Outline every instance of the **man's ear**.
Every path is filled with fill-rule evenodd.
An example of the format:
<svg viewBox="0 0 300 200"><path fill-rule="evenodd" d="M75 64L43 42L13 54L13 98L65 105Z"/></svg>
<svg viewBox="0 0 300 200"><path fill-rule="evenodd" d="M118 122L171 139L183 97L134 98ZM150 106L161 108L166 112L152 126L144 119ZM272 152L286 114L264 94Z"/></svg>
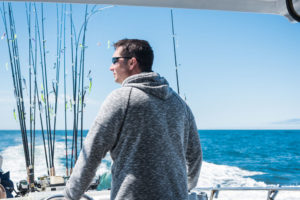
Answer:
<svg viewBox="0 0 300 200"><path fill-rule="evenodd" d="M130 69L131 70L136 69L134 68L138 67L138 63L136 58L134 57L132 57L128 62Z"/></svg>

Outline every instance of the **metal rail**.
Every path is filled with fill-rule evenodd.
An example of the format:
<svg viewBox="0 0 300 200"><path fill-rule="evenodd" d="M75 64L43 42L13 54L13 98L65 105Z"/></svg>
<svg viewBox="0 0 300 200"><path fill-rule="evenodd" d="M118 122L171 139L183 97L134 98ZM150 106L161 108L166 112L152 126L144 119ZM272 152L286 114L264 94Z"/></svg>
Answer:
<svg viewBox="0 0 300 200"><path fill-rule="evenodd" d="M61 199L64 198L64 195L58 194L54 195L53 195L49 197L46 199L45 200L57 199ZM93 200L93 198L85 194L82 196L82 197L87 200Z"/></svg>
<svg viewBox="0 0 300 200"><path fill-rule="evenodd" d="M266 191L268 192L267 196L267 200L275 200L275 198L279 191L299 191L300 193L300 187L259 187L221 187L217 186L217 187L196 188L192 190L197 192L204 191L210 191L210 196L209 200L213 200L215 198L213 197L218 198L218 195L220 191Z"/></svg>

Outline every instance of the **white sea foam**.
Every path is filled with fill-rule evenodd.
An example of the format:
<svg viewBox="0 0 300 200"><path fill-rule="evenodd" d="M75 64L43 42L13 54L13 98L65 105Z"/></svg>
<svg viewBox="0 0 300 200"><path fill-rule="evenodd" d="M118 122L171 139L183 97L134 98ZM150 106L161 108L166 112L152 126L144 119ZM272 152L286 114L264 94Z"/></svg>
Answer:
<svg viewBox="0 0 300 200"><path fill-rule="evenodd" d="M23 145L16 146L12 146L7 148L0 153L3 157L3 164L2 168L4 172L10 171L10 176L14 183L18 182L21 180L26 180L27 176L26 171L26 166L24 156ZM44 149L43 145L37 145L35 151L35 165L34 167L35 177L39 177L43 176L47 174L47 169L46 165ZM63 161L65 157L65 153L63 153L65 149L65 144L62 142L56 142L55 147L55 159L54 159L56 175L60 176L64 176L66 174L66 170ZM97 175L101 175L105 172L109 171L109 167L103 163L99 167L98 172L97 170ZM70 159L71 151L68 151L68 155ZM110 159L108 154L105 159Z"/></svg>
<svg viewBox="0 0 300 200"><path fill-rule="evenodd" d="M237 167L233 167L224 165L218 165L211 163L203 162L200 176L197 187L216 187L218 184L222 187L260 187L271 186L262 182L256 181L249 176L264 174L261 172L256 172L244 170ZM1 153L4 159L3 166L3 172L10 171L11 173L11 178L15 183L26 178L25 162L23 148L22 144L17 146L12 146L7 148L3 151ZM218 199L223 200L263 200L267 199L267 191L246 191L242 192L234 191L221 191L219 194ZM42 176L47 174L46 168L46 164L44 156L44 147L41 145L36 146L35 163L35 176L37 177ZM65 169L63 161L65 155L64 153L65 146L63 142L56 142L55 163L56 175L65 175ZM276 197L276 200L299 200L300 192L293 192L295 191L286 192L280 191ZM97 175L100 175L106 172L109 172L109 165L103 162L99 167L97 171ZM108 153L104 159L108 161L112 161ZM206 191L209 197L210 192Z"/></svg>
<svg viewBox="0 0 300 200"><path fill-rule="evenodd" d="M224 165L217 165L212 163L204 162L203 161L200 177L196 187L200 187L198 188L217 187L218 184L222 187L257 187L276 186L274 185L267 185L266 183L257 181L248 176L260 175L264 173L258 172L243 170L237 167L233 167ZM267 199L267 191L220 191L217 199L224 200L263 200ZM278 200L299 200L300 194L300 190L299 192L291 191L280 191L275 199ZM205 191L210 199L210 192Z"/></svg>
<svg viewBox="0 0 300 200"><path fill-rule="evenodd" d="M198 182L197 187L217 187L215 186L220 185L223 187L264 187L267 185L263 182L258 182L253 179L248 177L249 176L264 174L261 172L255 172L251 171L243 170L237 167L232 167L225 165L218 165L211 163L205 162L204 161L202 165L200 177Z"/></svg>

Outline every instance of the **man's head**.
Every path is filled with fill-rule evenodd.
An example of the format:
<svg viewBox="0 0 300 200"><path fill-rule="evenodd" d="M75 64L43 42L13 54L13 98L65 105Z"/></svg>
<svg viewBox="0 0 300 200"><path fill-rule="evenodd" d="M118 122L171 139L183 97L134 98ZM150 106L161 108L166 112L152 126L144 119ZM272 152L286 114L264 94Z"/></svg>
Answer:
<svg viewBox="0 0 300 200"><path fill-rule="evenodd" d="M153 57L154 59L153 51L151 47L148 42L144 40L132 39L123 39L114 44L115 50L113 57L113 63L109 69L114 72L115 82L121 83L129 76L143 72L152 72Z"/></svg>

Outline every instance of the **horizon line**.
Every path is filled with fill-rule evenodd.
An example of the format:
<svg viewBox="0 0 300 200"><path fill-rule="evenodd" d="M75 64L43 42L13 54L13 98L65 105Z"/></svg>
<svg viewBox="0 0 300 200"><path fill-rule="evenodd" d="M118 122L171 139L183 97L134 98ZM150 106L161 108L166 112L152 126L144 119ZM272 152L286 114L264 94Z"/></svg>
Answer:
<svg viewBox="0 0 300 200"><path fill-rule="evenodd" d="M219 131L224 130L259 130L257 131L264 130L293 130L297 131L296 130L300 131L300 128L294 129L289 128L291 129L286 128L288 129L279 128L275 129L276 128L260 128L262 129L256 128L251 129L253 128L213 128L211 129L197 129L198 131L209 130L221 130ZM0 129L0 131L22 131L19 129ZM64 131L66 130L60 129L55 130L58 131ZM41 131L43 130L37 129L34 131ZM82 131L89 131L89 129L85 129ZM68 129L67 131L73 131L72 129ZM79 133L82 130L78 130ZM44 130L45 132L48 130ZM31 131L29 130L28 130L26 131Z"/></svg>

